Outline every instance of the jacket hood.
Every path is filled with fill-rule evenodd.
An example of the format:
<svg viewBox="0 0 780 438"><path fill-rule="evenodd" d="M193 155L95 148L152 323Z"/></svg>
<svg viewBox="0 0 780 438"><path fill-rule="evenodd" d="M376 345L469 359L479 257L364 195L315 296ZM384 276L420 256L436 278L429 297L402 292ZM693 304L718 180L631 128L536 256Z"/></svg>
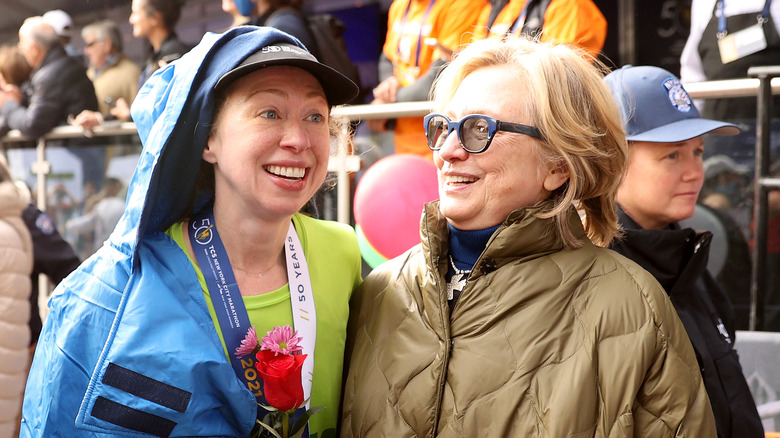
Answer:
<svg viewBox="0 0 780 438"><path fill-rule="evenodd" d="M303 47L297 39L273 28L244 26L232 29L222 34L207 33L196 47L176 61L156 71L141 88L131 107L131 113L143 146L128 192L125 211L110 239L111 244L124 253L132 255L134 264L138 242L151 232L162 231L178 220L190 214L197 175L212 119L214 100L213 89L220 77L239 65L246 58L268 44L287 42ZM195 210L203 206L203 202L196 201Z"/></svg>

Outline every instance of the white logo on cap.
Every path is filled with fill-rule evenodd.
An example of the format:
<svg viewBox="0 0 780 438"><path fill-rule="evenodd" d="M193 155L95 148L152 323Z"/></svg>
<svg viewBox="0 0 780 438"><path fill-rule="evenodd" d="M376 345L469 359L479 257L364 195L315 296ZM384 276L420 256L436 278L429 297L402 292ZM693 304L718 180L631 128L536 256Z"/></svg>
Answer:
<svg viewBox="0 0 780 438"><path fill-rule="evenodd" d="M670 102L674 108L681 112L689 112L692 107L692 100L679 81L675 78L669 78L662 83L667 90Z"/></svg>
<svg viewBox="0 0 780 438"><path fill-rule="evenodd" d="M262 47L261 52L263 53L280 52L288 52L298 54L302 54L306 53L303 50L289 46L277 46L274 45L270 46Z"/></svg>

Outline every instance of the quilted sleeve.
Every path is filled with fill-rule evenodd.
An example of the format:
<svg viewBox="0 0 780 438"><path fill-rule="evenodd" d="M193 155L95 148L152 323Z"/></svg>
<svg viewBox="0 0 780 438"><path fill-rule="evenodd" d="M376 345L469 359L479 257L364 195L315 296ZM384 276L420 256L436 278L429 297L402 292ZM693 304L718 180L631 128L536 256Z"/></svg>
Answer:
<svg viewBox="0 0 780 438"><path fill-rule="evenodd" d="M694 351L684 327L666 294L658 284L645 289L646 296L655 313L656 335L656 354L638 394L634 407L635 436L657 437L661 436L678 437L717 437L715 422L711 406L705 388Z"/></svg>

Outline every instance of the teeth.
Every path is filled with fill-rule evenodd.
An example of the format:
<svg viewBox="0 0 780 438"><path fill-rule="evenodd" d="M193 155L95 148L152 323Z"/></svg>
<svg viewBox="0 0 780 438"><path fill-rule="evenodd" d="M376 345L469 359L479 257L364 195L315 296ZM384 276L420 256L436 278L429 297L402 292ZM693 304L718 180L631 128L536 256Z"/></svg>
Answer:
<svg viewBox="0 0 780 438"><path fill-rule="evenodd" d="M448 176L447 179L447 183L469 183L474 182L478 179L471 177L467 177L458 175L456 176Z"/></svg>
<svg viewBox="0 0 780 438"><path fill-rule="evenodd" d="M265 170L275 175L287 178L303 178L305 174L305 168L293 167L285 167L274 165L269 166L265 166Z"/></svg>

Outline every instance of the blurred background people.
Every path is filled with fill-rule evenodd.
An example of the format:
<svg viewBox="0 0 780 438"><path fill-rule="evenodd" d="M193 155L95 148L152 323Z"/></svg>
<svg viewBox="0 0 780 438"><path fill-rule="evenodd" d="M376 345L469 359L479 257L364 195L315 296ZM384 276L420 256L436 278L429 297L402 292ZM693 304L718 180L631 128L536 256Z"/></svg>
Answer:
<svg viewBox="0 0 780 438"><path fill-rule="evenodd" d="M247 23L251 18L242 14L239 10L236 4L236 0L222 0L221 7L223 11L231 15L233 20L229 28L239 26Z"/></svg>
<svg viewBox="0 0 780 438"><path fill-rule="evenodd" d="M160 67L177 59L190 50L191 45L180 41L174 29L180 17L185 0L133 0L129 22L133 26L133 37L146 39L151 47L151 52L147 58L145 66L140 76L138 88Z"/></svg>
<svg viewBox="0 0 780 438"><path fill-rule="evenodd" d="M26 89L29 85L29 79L32 72L32 68L20 51L17 45L4 45L0 47L0 90L7 90L12 93L18 92L23 102L26 95ZM5 122L5 117L0 113L0 137L6 134L11 128Z"/></svg>
<svg viewBox="0 0 780 438"><path fill-rule="evenodd" d="M439 71L450 58L452 54L473 37L480 13L484 6L484 0L456 0L446 1L418 0L393 0L388 13L387 33L378 66L379 84L374 88L372 104L418 101L428 100L432 84ZM371 119L366 122L371 129L377 132L393 131L394 153L412 153L432 159L432 154L426 143L422 126L422 117L408 117L395 119Z"/></svg>
<svg viewBox="0 0 780 438"><path fill-rule="evenodd" d="M116 23L110 20L105 20L90 24L84 27L81 34L85 44L84 51L89 60L88 75L93 82L102 115L108 116L113 105L120 98L131 104L138 90L138 81L141 72L137 65L127 58L123 52L122 36Z"/></svg>
<svg viewBox="0 0 780 438"><path fill-rule="evenodd" d="M89 61L88 77L92 80L99 105L99 112L89 111L84 111L77 116L73 123L85 129L91 129L99 125L106 119L117 119L128 121L130 116L127 112L116 109L116 104L120 99L125 103L132 103L137 93L139 79L141 72L138 66L124 55L123 50L122 36L116 23L110 20L104 20L89 24L83 28L81 33L85 44L84 52Z"/></svg>
<svg viewBox="0 0 780 438"><path fill-rule="evenodd" d="M30 315L30 306L29 302L31 289L30 277L33 267L33 248L30 234L22 218L22 213L30 201L29 191L22 186L14 183L4 156L0 153L0 437L7 438L18 436L19 416L25 378L30 360L29 355L30 329L28 323Z"/></svg>
<svg viewBox="0 0 780 438"><path fill-rule="evenodd" d="M30 295L31 314L29 323L31 332L31 354L34 350L42 327L42 317L39 304L47 299L47 294L40 295L39 275L44 273L54 287L74 270L80 264L80 259L68 242L64 240L57 230L56 225L49 215L39 210L34 204L30 203L23 212L22 217L31 235L33 246L33 254L34 258L33 271L31 275L32 291Z"/></svg>
<svg viewBox="0 0 780 438"><path fill-rule="evenodd" d="M54 28L55 32L60 38L61 43L67 54L77 59L82 60L82 52L72 44L72 38L74 30L73 20L69 14L62 10L57 9L48 11L42 15L43 20L49 24Z"/></svg>
<svg viewBox="0 0 780 438"><path fill-rule="evenodd" d="M250 18L247 24L258 26L267 26L276 28L296 37L314 54L319 57L313 35L310 32L306 23L306 17L303 11L303 0L234 0L239 10L246 12L251 11L248 15Z"/></svg>
<svg viewBox="0 0 780 438"><path fill-rule="evenodd" d="M183 42L179 39L174 29L180 17L182 8L186 0L132 0L131 13L128 20L132 27L133 36L137 38L144 38L149 44L148 52L144 66L138 78L137 88L139 89L157 69L177 59L190 50L191 45ZM130 120L130 101L120 97L113 103L114 107L110 110L112 115L121 120ZM92 125L92 120L87 119L85 114L84 126Z"/></svg>
<svg viewBox="0 0 780 438"><path fill-rule="evenodd" d="M20 87L29 80L32 70L29 64L16 45L4 45L0 47L0 88L4 88L6 84Z"/></svg>
<svg viewBox="0 0 780 438"><path fill-rule="evenodd" d="M597 58L604 45L607 33L607 22L600 10L592 0L557 0L545 1L523 0L491 0L482 12L478 26L484 35L490 38L505 38L510 35L527 35L538 38L542 41L549 41L574 45L585 49L591 57Z"/></svg>
<svg viewBox="0 0 780 438"><path fill-rule="evenodd" d="M8 129L17 129L24 135L31 138L37 138L47 133L56 126L65 123L69 115L75 116L85 109L97 110L98 106L93 85L87 76L83 66L66 54L54 29L40 17L32 17L25 20L19 31L19 49L33 70L28 95L23 99L20 88L15 86L7 86L0 91L0 115Z"/></svg>
<svg viewBox="0 0 780 438"><path fill-rule="evenodd" d="M752 66L776 65L780 59L780 2L768 0L693 0L691 4L690 33L680 58L682 83L715 80L747 78L748 68ZM722 120L740 120L755 119L757 106L755 97L709 99L699 102L704 117ZM780 95L774 95L773 100L773 117L780 117Z"/></svg>
<svg viewBox="0 0 780 438"><path fill-rule="evenodd" d="M89 197L90 205L85 208L82 214L67 221L66 226L66 233L70 236L85 236L85 241L92 244L83 249L88 252L82 255L82 259L86 255L91 254L98 250L108 238L124 212L125 198L123 191L124 186L121 181L115 178L110 177L105 180L103 188L98 193L98 200Z"/></svg>
<svg viewBox="0 0 780 438"><path fill-rule="evenodd" d="M734 348L735 330L733 322L733 307L728 297L706 269L713 233L680 228L679 222L694 215L696 203L704 180L703 162L704 134L735 135L739 133L737 125L700 118L692 100L676 77L666 70L651 66L626 66L607 75L605 80L621 110L629 143L629 156L626 174L617 192L618 214L625 236L612 244L613 249L636 262L652 274L665 289L677 312L693 345L714 414L719 438L759 438L764 436L761 420Z"/></svg>
<svg viewBox="0 0 780 438"><path fill-rule="evenodd" d="M707 268L727 294L734 308L733 326L738 330L749 330L750 308L750 295L752 268L752 259L749 243L751 234L750 225L752 218L752 202L749 188L751 184L751 169L747 166L737 163L727 155L717 154L703 160L704 181L693 217L680 223L682 228L705 229L713 233L712 242L707 264Z"/></svg>
<svg viewBox="0 0 780 438"><path fill-rule="evenodd" d="M700 202L709 206L730 212L734 209L739 208L745 197L744 189L749 183L751 179L751 170L748 166L738 163L728 155L717 154L703 160L704 181L700 196ZM746 218L741 214L734 213L734 219L747 226Z"/></svg>

